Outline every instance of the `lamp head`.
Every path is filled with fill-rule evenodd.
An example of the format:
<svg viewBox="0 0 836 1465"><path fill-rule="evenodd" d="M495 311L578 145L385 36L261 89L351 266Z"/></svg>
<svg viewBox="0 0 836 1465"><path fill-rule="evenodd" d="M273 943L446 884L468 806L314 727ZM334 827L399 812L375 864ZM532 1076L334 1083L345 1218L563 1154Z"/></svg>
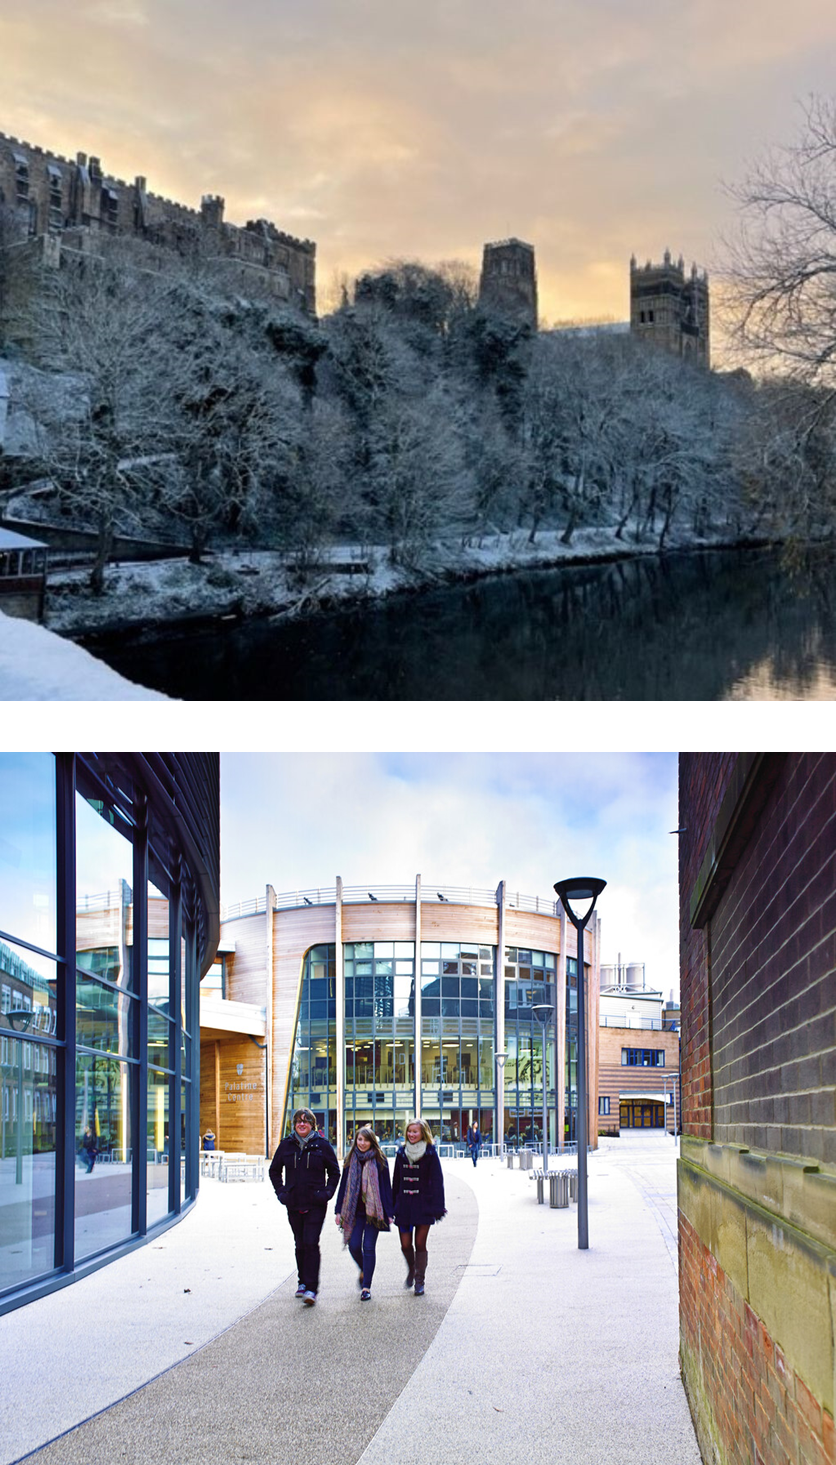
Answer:
<svg viewBox="0 0 836 1465"><path fill-rule="evenodd" d="M606 886L607 881L594 877L580 877L573 879L563 880L555 883L554 888L571 922L578 929L585 927L594 909L598 897Z"/></svg>
<svg viewBox="0 0 836 1465"><path fill-rule="evenodd" d="M552 1005L547 1003L541 1004L534 1004L531 1009L538 1020L544 1026L548 1024L552 1017L553 1013Z"/></svg>
<svg viewBox="0 0 836 1465"><path fill-rule="evenodd" d="M495 1056L495 1061L501 1071L504 1067L507 1057L507 1052L503 1051L497 1053Z"/></svg>

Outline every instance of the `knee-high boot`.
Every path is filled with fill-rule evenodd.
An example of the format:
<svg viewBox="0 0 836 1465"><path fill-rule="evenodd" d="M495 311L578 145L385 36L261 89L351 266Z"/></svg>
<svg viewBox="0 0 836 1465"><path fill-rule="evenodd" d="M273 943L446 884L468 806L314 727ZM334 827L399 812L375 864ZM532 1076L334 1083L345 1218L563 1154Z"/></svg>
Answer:
<svg viewBox="0 0 836 1465"><path fill-rule="evenodd" d="M418 1248L415 1254L415 1294L419 1295L423 1294L428 1255L427 1248L422 1249Z"/></svg>
<svg viewBox="0 0 836 1465"><path fill-rule="evenodd" d="M412 1286L415 1279L415 1273L416 1257L414 1248L411 1241L407 1247L401 1248L407 1265L407 1277L404 1285L408 1288Z"/></svg>

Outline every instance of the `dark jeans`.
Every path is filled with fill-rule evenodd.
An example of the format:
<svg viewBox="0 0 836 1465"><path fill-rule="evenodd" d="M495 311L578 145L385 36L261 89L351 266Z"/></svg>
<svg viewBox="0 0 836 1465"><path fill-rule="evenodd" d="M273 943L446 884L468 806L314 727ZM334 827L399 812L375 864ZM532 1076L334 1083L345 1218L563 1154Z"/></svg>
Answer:
<svg viewBox="0 0 836 1465"><path fill-rule="evenodd" d="M350 1254L362 1271L364 1288L370 1288L375 1268L378 1229L368 1221L365 1213L356 1216L348 1244Z"/></svg>
<svg viewBox="0 0 836 1465"><path fill-rule="evenodd" d="M300 1284L304 1285L306 1289L315 1293L318 1291L320 1262L319 1240L326 1213L326 1206L313 1206L307 1211L288 1210L288 1218L294 1234L297 1269Z"/></svg>

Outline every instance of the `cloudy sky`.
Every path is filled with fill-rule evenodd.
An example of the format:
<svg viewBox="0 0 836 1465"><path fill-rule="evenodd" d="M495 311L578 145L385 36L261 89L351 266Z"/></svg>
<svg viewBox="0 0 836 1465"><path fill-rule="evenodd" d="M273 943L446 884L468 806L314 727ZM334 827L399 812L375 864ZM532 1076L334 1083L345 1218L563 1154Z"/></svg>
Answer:
<svg viewBox="0 0 836 1465"><path fill-rule="evenodd" d="M665 246L712 269L733 211L721 183L737 180L766 145L792 139L808 94L833 90L836 23L831 0L533 0L178 0L5 0L0 13L0 129L71 157L79 150L101 156L105 170L128 180L146 174L152 190L197 207L202 193L221 193L231 222L263 216L317 243L320 303L326 307L336 278L390 258L462 259L478 266L483 242L516 234L536 245L543 318L626 317L629 256L660 258Z"/></svg>
<svg viewBox="0 0 836 1465"><path fill-rule="evenodd" d="M553 882L566 876L598 875L609 883L600 900L604 961L645 961L648 983L668 993L678 982L677 837L677 756L665 753L555 754L342 753L326 754L227 754L221 759L222 902L228 905L262 896L267 882L278 892L333 887L338 874L347 886L411 885L417 873L432 890L444 885L494 890L501 879L525 895L553 898Z"/></svg>

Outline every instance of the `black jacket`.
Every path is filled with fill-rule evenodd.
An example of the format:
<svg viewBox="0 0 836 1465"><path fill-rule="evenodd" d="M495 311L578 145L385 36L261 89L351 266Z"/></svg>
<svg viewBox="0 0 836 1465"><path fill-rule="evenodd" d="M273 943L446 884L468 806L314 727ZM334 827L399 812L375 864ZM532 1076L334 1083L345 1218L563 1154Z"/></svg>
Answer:
<svg viewBox="0 0 836 1465"><path fill-rule="evenodd" d="M340 1178L340 1171L335 1152L329 1142L314 1132L303 1149L294 1133L280 1141L270 1166L269 1175L279 1201L290 1210L306 1210L316 1206L325 1207L335 1192Z"/></svg>

